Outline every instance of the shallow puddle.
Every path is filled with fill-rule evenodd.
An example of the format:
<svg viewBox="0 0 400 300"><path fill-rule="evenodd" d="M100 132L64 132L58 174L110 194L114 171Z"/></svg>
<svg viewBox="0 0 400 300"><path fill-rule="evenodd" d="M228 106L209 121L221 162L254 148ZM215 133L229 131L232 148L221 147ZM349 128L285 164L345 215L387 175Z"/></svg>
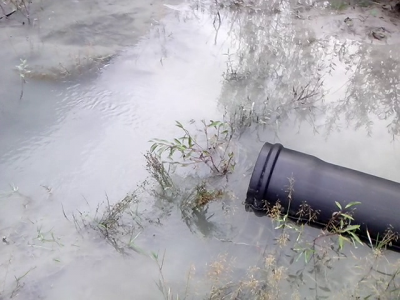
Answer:
<svg viewBox="0 0 400 300"><path fill-rule="evenodd" d="M243 203L254 163L264 142L278 142L289 148L311 154L327 161L400 182L400 161L398 157L399 115L397 97L399 70L397 18L378 5L363 7L339 6L333 2L288 1L222 2L205 1L136 3L99 1L60 3L43 1L32 5L31 26L19 12L0 22L3 42L0 99L0 233L3 239L0 249L0 299L173 299L178 298L197 299L341 299L387 293L382 288L396 270L398 254L388 251L384 257L373 256L370 247L347 244L339 254L330 249L338 241L322 238L315 256L299 248L320 235L321 230L306 226L299 231L273 229L279 225L267 217L259 218L245 211ZM230 146L234 153L235 170L227 176L211 176L205 166L181 168L179 164L171 177L176 184L162 191L146 169L145 155L153 138L171 140L184 134L175 121L202 137L204 130L201 120L228 120L235 130ZM200 189L203 181L207 189L216 191L217 199L198 209L191 206L199 194L205 199L209 195ZM398 277L394 276L387 289L398 283Z"/></svg>

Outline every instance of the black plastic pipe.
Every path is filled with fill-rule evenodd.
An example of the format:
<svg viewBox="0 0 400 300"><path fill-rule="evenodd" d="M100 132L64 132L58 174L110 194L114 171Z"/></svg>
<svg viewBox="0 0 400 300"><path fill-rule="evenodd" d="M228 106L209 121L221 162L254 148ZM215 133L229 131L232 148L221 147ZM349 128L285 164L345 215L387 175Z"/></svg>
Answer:
<svg viewBox="0 0 400 300"><path fill-rule="evenodd" d="M360 225L359 236L366 238L368 233L373 240L381 239L389 228L395 232L400 232L400 184L395 182L325 162L313 156L284 148L281 144L275 144L265 143L260 152L250 180L246 201L246 208L250 208L259 213L268 209L279 201L285 213L289 212L289 217L298 218L301 204L306 203L315 211L319 211L313 223L325 226L332 218L334 213L340 210L334 201L337 201L342 206L343 212L346 205L352 202L362 202L359 204L351 207L353 219L352 224ZM400 239L393 242L393 247L400 249ZM290 198L289 189L293 190Z"/></svg>

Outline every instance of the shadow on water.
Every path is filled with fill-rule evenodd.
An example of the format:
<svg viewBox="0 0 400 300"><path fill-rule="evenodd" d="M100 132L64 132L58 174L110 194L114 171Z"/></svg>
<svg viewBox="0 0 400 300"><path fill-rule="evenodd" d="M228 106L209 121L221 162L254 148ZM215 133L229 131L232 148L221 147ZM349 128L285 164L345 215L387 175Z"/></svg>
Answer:
<svg viewBox="0 0 400 300"><path fill-rule="evenodd" d="M397 141L400 111L397 106L398 56L395 50L398 34L393 31L376 40L376 28L390 28L388 19L380 18L379 6L364 8L341 7L340 12L324 1L190 1L177 5L166 4L169 13L157 22L133 47L121 48L92 80L50 86L33 82L26 87L23 105L17 115L28 116L32 105L51 117L29 119L29 126L14 125L11 118L0 119L8 133L1 134L0 165L4 171L0 176L2 189L0 230L3 236L4 254L0 263L0 299L14 298L63 299L173 299L177 295L189 299L354 299L371 295L369 299L393 299L399 296L398 254L383 250L386 244L368 246L348 243L341 249L338 235L287 221L277 213L259 218L245 211L242 204L254 162L264 141L280 141L288 147L315 155L329 161L391 179L400 180ZM168 173L161 168L162 164L153 161L153 170L143 170L146 161L143 156L150 147L149 139L158 138L191 144L187 137L179 140L183 132L174 126L175 119L187 126L200 144L209 141L204 136L204 128L192 126L191 120L225 119L233 133L229 146L234 153L234 171L210 176L210 170L203 164L208 154L203 152L194 165L184 167L178 162ZM222 143L205 151L212 152L224 147ZM115 44L127 45L113 34ZM80 23L71 28L90 28ZM56 43L56 35L46 34ZM64 38L61 43L77 42ZM101 32L103 27L92 29Z"/></svg>

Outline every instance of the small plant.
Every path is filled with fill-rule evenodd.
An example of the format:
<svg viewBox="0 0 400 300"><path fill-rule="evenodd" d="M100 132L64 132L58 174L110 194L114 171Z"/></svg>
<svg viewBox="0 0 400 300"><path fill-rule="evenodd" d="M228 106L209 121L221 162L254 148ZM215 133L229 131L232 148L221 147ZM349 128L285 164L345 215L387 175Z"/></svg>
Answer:
<svg viewBox="0 0 400 300"><path fill-rule="evenodd" d="M227 254L219 255L217 260L209 264L209 270L207 276L211 282L211 291L205 298L210 300L233 299L242 300L249 299L264 300L266 299L271 300L292 299L297 293L292 293L283 287L288 276L287 272L287 268L278 265L279 262L276 254L266 254L261 257L261 264L257 266L252 266L248 268L246 273L238 280L233 280L233 272L236 262L235 258L228 259Z"/></svg>
<svg viewBox="0 0 400 300"><path fill-rule="evenodd" d="M272 206L270 203L266 202L266 211L268 216L272 218L274 222L278 222L274 229L279 229L283 231L278 239L278 243L281 247L285 246L289 239L289 232L297 232L296 244L293 249L300 254L298 258L304 254L306 264L316 254L317 242L322 239L336 236L338 244L338 251L343 250L344 242L351 242L355 247L357 243L363 245L357 233L361 226L351 224L354 219L352 215L356 206L362 202L351 202L343 207L337 200L335 204L338 210L332 214L332 218L328 222L322 230L322 233L315 238L312 243L302 247L299 242L303 231L303 223L309 224L314 223L317 219L320 211L311 208L309 204L304 202L300 205L297 213L291 212L291 207L293 199L295 181L293 177L288 178L289 184L287 188L287 197L288 203L287 207L283 207L279 200ZM293 218L297 223L289 221Z"/></svg>
<svg viewBox="0 0 400 300"><path fill-rule="evenodd" d="M196 189L196 196L195 203L196 207L198 207L206 205L210 202L221 197L224 194L222 190L218 189L219 190L211 190L207 189L206 183L204 180L203 182L196 186L195 191Z"/></svg>
<svg viewBox="0 0 400 300"><path fill-rule="evenodd" d="M249 77L249 72L241 73L238 70L238 66L236 66L234 60L233 62L232 56L235 55L228 52L229 53L223 54L227 56L226 69L226 70L222 75L224 79L228 82L235 82L242 81Z"/></svg>
<svg viewBox="0 0 400 300"><path fill-rule="evenodd" d="M351 225L351 222L354 221L352 214L353 209L350 208L360 204L362 202L351 202L346 205L343 209L341 204L336 201L335 203L339 210L339 211L333 213L332 217L326 226L325 231L329 233L326 235L334 234L338 235L339 250L342 250L345 241L352 242L355 246L358 242L361 246L363 244L358 236L356 232L360 229L360 225Z"/></svg>
<svg viewBox="0 0 400 300"><path fill-rule="evenodd" d="M294 186L295 181L293 177L289 177L289 185L286 191L288 194L287 198L288 200L288 205L287 210L283 208L279 200L271 207L267 204L267 215L273 219L277 224L276 229L282 229L281 235L277 239L279 247L287 246L286 245L289 240L289 230L297 233L298 235L296 241L300 240L303 230L303 226L298 226L300 225L290 221L290 209L293 198ZM317 215L319 212L313 212ZM284 210L287 213L283 214Z"/></svg>
<svg viewBox="0 0 400 300"><path fill-rule="evenodd" d="M208 236L220 233L220 229L217 222L216 224L211 218L214 214L208 211L213 209L208 204L221 198L226 193L221 189L214 189L209 186L206 181L203 181L190 188L189 186L185 193L181 191L174 199L175 203L180 211L182 219L186 224L191 232L199 232L205 236ZM221 206L224 207L224 203L220 202Z"/></svg>
<svg viewBox="0 0 400 300"><path fill-rule="evenodd" d="M158 283L157 281L157 286L162 294L165 300L172 300L187 299L189 295L189 287L190 281L195 271L194 266L191 266L187 276L185 291L183 297L181 298L178 294L174 296L170 287L168 286L163 273L163 270L165 258L165 250L161 259L160 258L158 253L152 252L150 257L156 262L158 269L160 277Z"/></svg>
<svg viewBox="0 0 400 300"><path fill-rule="evenodd" d="M319 210L314 210L307 202L303 202L299 207L299 211L296 213L297 221L298 222L305 222L306 224L310 224L316 221L318 216L320 212Z"/></svg>
<svg viewBox="0 0 400 300"><path fill-rule="evenodd" d="M37 228L37 235L36 239L42 243L54 243L61 247L64 245L60 242L60 238L56 238L51 230L46 232L42 232L41 227Z"/></svg>
<svg viewBox="0 0 400 300"><path fill-rule="evenodd" d="M26 78L25 80L26 75L30 73L31 72L28 68L28 65L26 60L24 59L20 59L20 64L16 66L17 72L18 70L21 81L21 87L20 100L22 99L24 91L24 85L26 82Z"/></svg>
<svg viewBox="0 0 400 300"><path fill-rule="evenodd" d="M13 297L17 296L20 291L24 286L25 284L22 280L33 270L37 267L33 267L27 271L22 275L18 277L17 276L13 276L15 277L15 287L12 291L10 297L10 299L15 298Z"/></svg>
<svg viewBox="0 0 400 300"><path fill-rule="evenodd" d="M165 279L163 272L163 269L165 257L165 250L160 262L159 254L154 252L152 252L152 257L156 263L159 271L160 277L159 281L157 284L157 286L163 295L165 300L168 300L176 298L172 295L171 290L167 285ZM178 296L177 299L179 299Z"/></svg>
<svg viewBox="0 0 400 300"><path fill-rule="evenodd" d="M319 78L316 80L311 80L304 84L293 85L286 97L282 101L279 96L275 99L268 96L261 101L249 96L245 98L240 99L241 104L236 106L233 110L226 107L227 113L231 126L235 132L242 132L247 128L254 126L258 128L274 127L277 134L281 123L290 117L293 112L297 112L300 119L306 120L312 125L314 130L317 131L314 121L313 112L316 108L315 104L322 99L324 95L321 91L323 84L323 79Z"/></svg>
<svg viewBox="0 0 400 300"><path fill-rule="evenodd" d="M110 231L111 232L118 226L118 222L122 215L125 211L135 199L135 196L131 195L127 195L126 197L119 202L114 205L115 206L108 205L106 212L105 212L100 220L98 225L100 229L104 234L106 237L110 235Z"/></svg>
<svg viewBox="0 0 400 300"><path fill-rule="evenodd" d="M375 256L378 257L382 256L383 251L388 247L386 246L392 246L392 243L397 241L399 237L398 233L394 231L392 227L388 227L383 235L384 236L380 239L378 234L378 237L374 244L367 229L367 232L366 230L367 235L370 245L371 249L372 249Z"/></svg>
<svg viewBox="0 0 400 300"><path fill-rule="evenodd" d="M169 168L167 169L164 164L161 160L161 157L153 152L147 152L144 156L146 160L146 169L154 179L158 182L162 189L163 190L165 190L172 187L173 186L173 182L169 174Z"/></svg>
<svg viewBox="0 0 400 300"><path fill-rule="evenodd" d="M107 241L119 252L125 253L124 247L127 246L136 251L133 241L139 236L140 232L134 237L134 231L137 229L135 225L142 227L135 219L136 215L131 208L132 204L139 202L136 195L134 192L133 194L128 195L120 201L113 205L108 204L106 210L100 219L95 221L95 225L91 225L91 228L98 229ZM129 215L132 222L132 224L126 225L122 220L123 217ZM129 241L125 243L120 239L124 236L130 236Z"/></svg>
<svg viewBox="0 0 400 300"><path fill-rule="evenodd" d="M326 238L337 237L337 252L342 251L344 247L344 242L348 242L356 246L356 244L363 245L363 244L359 237L357 232L360 228L360 225L352 225L351 223L354 219L352 215L355 206L360 204L360 202L350 202L343 208L341 204L336 201L335 203L339 211L333 213L332 217L322 230L321 234L314 238L312 242L305 246L295 245L294 250L299 253L300 253L297 259L303 255L306 263L308 263L312 257L315 261L315 255L318 253L317 248L323 249L321 257L326 257L328 249L327 248L334 249L334 243L323 246L319 245L318 241ZM310 220L312 222L317 217L317 213L306 204L304 204L300 207L300 211L296 214L299 216L308 214L306 221ZM322 248L327 247L326 249ZM298 237L297 241L299 241Z"/></svg>
<svg viewBox="0 0 400 300"><path fill-rule="evenodd" d="M183 137L176 138L171 141L156 139L151 140L152 144L150 151L152 153L157 150L158 155L161 156L167 153L168 163L173 164L178 164L182 166L203 164L207 165L214 174L224 175L233 171L235 165L234 158L234 154L231 150L230 143L233 135L233 131L230 125L225 122L211 120L208 124L205 120L201 121L203 126L202 133L205 141L202 144L198 137L190 132L180 122L176 121L176 126L181 129L184 133ZM174 154L180 153L180 157L176 160Z"/></svg>

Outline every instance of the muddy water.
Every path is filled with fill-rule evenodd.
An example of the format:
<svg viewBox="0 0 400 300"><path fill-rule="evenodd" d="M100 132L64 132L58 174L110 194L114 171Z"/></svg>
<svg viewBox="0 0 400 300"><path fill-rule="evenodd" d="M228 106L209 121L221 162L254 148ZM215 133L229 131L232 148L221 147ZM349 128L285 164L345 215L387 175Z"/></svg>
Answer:
<svg viewBox="0 0 400 300"><path fill-rule="evenodd" d="M208 265L225 253L231 267L230 275L234 279L244 276L249 266L259 265L266 253L278 254L279 263L288 267L290 275L299 277L297 271L304 267L300 262L289 264L293 253L290 249L282 250L276 243L277 234L270 220L245 213L242 204L253 164L264 141L281 142L287 147L315 155L325 160L394 180L400 181L397 138L398 130L396 91L398 76L397 32L391 19L376 8L334 11L325 3L311 7L306 3L256 3L256 8L218 7L205 3L164 3L157 1L145 5L123 1L116 4L100 1L60 3L42 1L40 7L32 6L32 26L24 25L24 15L1 21L3 41L0 100L0 231L5 238L0 249L0 298L41 299L163 299L156 283L160 277L157 265L148 255L165 252L163 275L168 286L183 295L190 265L195 265L190 298L203 298L209 291ZM135 250L122 255L97 231L84 226L106 210L107 200L111 205L135 190L148 176L143 155L149 147L148 140L154 137L172 138L181 133L174 125L176 119L187 125L190 120L221 119L225 111L228 116L250 111L258 117L258 123L240 127L242 134L234 139L237 161L235 172L228 178L208 180L212 185L226 189L227 195L204 212L184 221L178 208L144 193L139 195L133 233ZM357 281L355 266L370 250L360 247L352 252L357 259L339 260L321 280L317 293L312 269L302 283L281 284L285 290L298 291L303 298L315 299L317 295L325 295L334 299L345 294ZM195 170L189 169L186 179L176 178L182 189L199 180ZM21 99L21 79L14 67L26 58L28 65ZM301 99L296 98L305 86L312 95ZM379 40L373 37L382 26L386 37ZM319 230L307 228L304 235L315 237ZM391 260L397 260L396 254L388 254Z"/></svg>

